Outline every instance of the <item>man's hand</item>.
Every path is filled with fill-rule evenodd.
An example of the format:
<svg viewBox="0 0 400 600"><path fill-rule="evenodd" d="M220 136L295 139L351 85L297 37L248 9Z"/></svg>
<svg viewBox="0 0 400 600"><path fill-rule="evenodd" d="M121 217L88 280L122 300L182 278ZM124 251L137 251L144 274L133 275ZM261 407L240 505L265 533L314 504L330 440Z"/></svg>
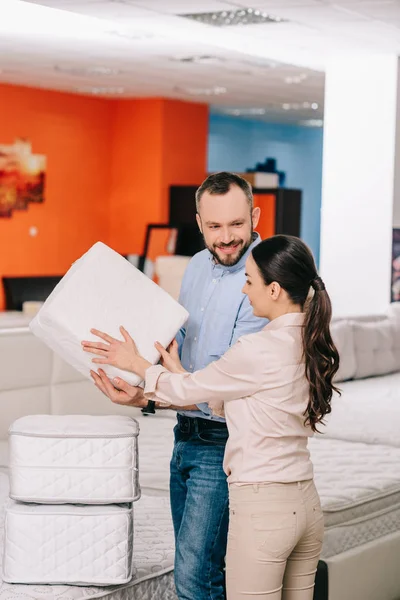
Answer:
<svg viewBox="0 0 400 600"><path fill-rule="evenodd" d="M147 406L147 400L144 398L143 389L139 387L132 386L120 378L116 378L114 381L118 389L115 388L111 383L105 372L100 368L97 374L94 370L90 372L92 378L97 388L104 394L114 403L127 406L131 406L141 408Z"/></svg>

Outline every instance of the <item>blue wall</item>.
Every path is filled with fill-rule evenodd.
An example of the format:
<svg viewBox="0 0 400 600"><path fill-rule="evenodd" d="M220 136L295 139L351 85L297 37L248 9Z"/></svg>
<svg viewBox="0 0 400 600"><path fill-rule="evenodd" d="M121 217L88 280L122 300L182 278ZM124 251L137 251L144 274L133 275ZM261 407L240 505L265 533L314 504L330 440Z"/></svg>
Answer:
<svg viewBox="0 0 400 600"><path fill-rule="evenodd" d="M208 171L224 170L242 172L255 166L257 162L262 162L268 157L277 158L277 168L286 172L285 187L302 189L302 204L301 237L310 246L318 264L319 258L322 167L322 145L323 133L322 128L317 128L265 123L259 121L215 115L210 115L210 122L208 152Z"/></svg>

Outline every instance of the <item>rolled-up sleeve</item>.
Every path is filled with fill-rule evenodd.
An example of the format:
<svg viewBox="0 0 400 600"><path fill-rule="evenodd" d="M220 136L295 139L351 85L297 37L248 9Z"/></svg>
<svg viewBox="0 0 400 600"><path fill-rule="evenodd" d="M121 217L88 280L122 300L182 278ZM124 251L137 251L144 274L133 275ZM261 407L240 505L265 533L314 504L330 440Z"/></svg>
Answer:
<svg viewBox="0 0 400 600"><path fill-rule="evenodd" d="M184 406L206 402L213 405L219 405L223 402L248 396L256 392L260 386L260 372L256 364L256 356L250 340L245 337L241 339L218 360L209 364L206 368L192 373L174 374L159 365L148 368L146 372L144 394L147 399L155 399L165 405Z"/></svg>

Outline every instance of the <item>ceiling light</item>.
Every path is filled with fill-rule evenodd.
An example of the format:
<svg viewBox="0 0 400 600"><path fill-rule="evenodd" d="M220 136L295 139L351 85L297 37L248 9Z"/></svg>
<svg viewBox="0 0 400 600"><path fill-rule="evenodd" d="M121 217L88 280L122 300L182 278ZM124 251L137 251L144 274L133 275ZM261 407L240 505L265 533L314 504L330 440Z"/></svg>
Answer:
<svg viewBox="0 0 400 600"><path fill-rule="evenodd" d="M266 108L250 107L248 108L231 108L223 109L222 112L232 115L237 116L251 116L264 115L266 112Z"/></svg>
<svg viewBox="0 0 400 600"><path fill-rule="evenodd" d="M288 84L299 84L306 80L308 76L304 73L301 74L292 76L288 76L284 78L284 81Z"/></svg>
<svg viewBox="0 0 400 600"><path fill-rule="evenodd" d="M109 30L104 32L105 33L125 39L132 41L141 41L145 40L152 39L157 36L149 32L137 31L127 31L113 30ZM157 37L162 37L161 35Z"/></svg>
<svg viewBox="0 0 400 600"><path fill-rule="evenodd" d="M84 76L91 75L98 75L103 76L118 75L122 73L122 71L116 68L101 66L79 67L71 66L57 65L53 68L59 72L75 75L80 75Z"/></svg>
<svg viewBox="0 0 400 600"><path fill-rule="evenodd" d="M222 11L198 13L189 13L179 14L178 16L190 19L203 24L219 27L246 25L250 25L264 23L276 23L283 22L284 19L259 10L249 8L230 11Z"/></svg>
<svg viewBox="0 0 400 600"><path fill-rule="evenodd" d="M187 64L205 64L207 65L218 64L225 61L225 59L216 56L210 55L202 55L198 56L194 56L176 57L169 59L172 61L179 62Z"/></svg>
<svg viewBox="0 0 400 600"><path fill-rule="evenodd" d="M310 109L310 108L314 110L318 109L318 104L316 103L304 102L302 103L284 103L280 106L285 110L298 110L303 108L304 109Z"/></svg>
<svg viewBox="0 0 400 600"><path fill-rule="evenodd" d="M98 86L96 87L83 87L77 88L77 92L84 94L103 95L118 95L122 94L126 91L124 87L116 86L118 87L102 87Z"/></svg>
<svg viewBox="0 0 400 600"><path fill-rule="evenodd" d="M299 122L299 125L310 127L322 127L323 125L323 120L321 119L306 119L308 120L303 120Z"/></svg>
<svg viewBox="0 0 400 600"><path fill-rule="evenodd" d="M207 95L205 96L214 95L218 95L225 94L228 90L224 87L219 86L215 86L210 88L191 88L174 87L174 91L181 93L192 95Z"/></svg>

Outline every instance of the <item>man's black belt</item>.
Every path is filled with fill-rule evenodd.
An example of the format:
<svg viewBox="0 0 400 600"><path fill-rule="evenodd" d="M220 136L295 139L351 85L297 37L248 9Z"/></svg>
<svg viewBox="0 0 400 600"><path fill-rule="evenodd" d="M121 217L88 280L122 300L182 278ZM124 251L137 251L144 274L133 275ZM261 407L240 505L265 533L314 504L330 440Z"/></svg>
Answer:
<svg viewBox="0 0 400 600"><path fill-rule="evenodd" d="M183 415L177 415L179 430L183 433L198 433L202 431L215 429L222 430L220 429L227 430L227 426L225 422L202 418L194 417L190 417Z"/></svg>

